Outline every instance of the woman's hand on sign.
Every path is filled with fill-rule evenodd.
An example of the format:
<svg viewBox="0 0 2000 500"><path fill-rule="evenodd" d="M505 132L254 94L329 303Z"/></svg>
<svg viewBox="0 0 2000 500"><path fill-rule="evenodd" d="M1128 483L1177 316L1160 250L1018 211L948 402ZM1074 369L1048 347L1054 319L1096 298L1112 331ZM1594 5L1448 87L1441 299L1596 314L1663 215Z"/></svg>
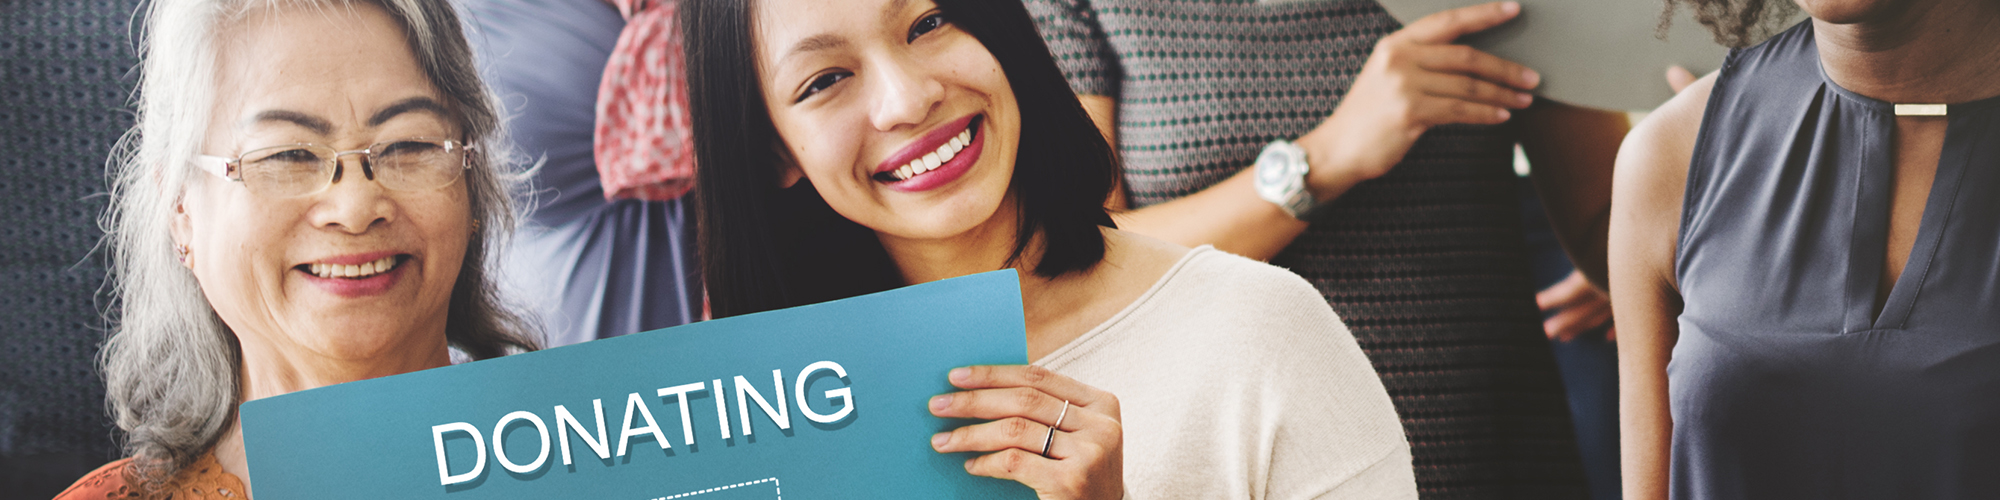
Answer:
<svg viewBox="0 0 2000 500"><path fill-rule="evenodd" d="M1449 124L1499 124L1511 118L1510 109L1525 109L1534 101L1528 91L1539 84L1540 76L1524 66L1454 42L1462 36L1495 27L1519 15L1520 5L1514 2L1496 2L1442 11L1422 18L1380 39L1346 94L1329 118L1299 140L1315 167L1308 176L1314 192L1323 198L1343 192L1354 184L1383 175L1402 160L1419 136L1433 126Z"/></svg>
<svg viewBox="0 0 2000 500"><path fill-rule="evenodd" d="M983 454L965 462L970 474L1016 481L1035 489L1040 499L1117 499L1123 496L1122 463L1122 425L1116 396L1041 367L1026 365L961 367L949 372L950 383L966 391L937 396L930 401L930 412L939 417L991 420L934 435L931 443L937 452L978 452Z"/></svg>

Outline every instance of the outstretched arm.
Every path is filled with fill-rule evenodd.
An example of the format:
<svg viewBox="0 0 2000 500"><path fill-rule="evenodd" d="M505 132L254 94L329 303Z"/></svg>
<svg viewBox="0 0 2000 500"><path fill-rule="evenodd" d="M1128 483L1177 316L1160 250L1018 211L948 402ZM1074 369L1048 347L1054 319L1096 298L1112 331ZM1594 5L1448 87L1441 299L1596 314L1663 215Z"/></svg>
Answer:
<svg viewBox="0 0 2000 500"><path fill-rule="evenodd" d="M1321 203L1336 199L1358 183L1381 176L1399 163L1420 135L1433 126L1453 123L1496 124L1510 119L1513 110L1527 107L1533 100L1524 90L1538 85L1539 76L1525 67L1453 42L1461 36L1500 25L1519 14L1519 4L1508 2L1477 5L1432 14L1382 38L1342 102L1328 119L1294 142L1306 150L1311 171L1307 179L1308 188ZM1121 228L1187 246L1211 244L1222 250L1266 261L1294 240L1307 227L1255 193L1251 168L1246 170L1190 196L1114 215ZM1104 96L1081 96L1086 108L1107 132L1115 120L1114 101ZM1116 196L1107 204L1115 209L1125 207Z"/></svg>

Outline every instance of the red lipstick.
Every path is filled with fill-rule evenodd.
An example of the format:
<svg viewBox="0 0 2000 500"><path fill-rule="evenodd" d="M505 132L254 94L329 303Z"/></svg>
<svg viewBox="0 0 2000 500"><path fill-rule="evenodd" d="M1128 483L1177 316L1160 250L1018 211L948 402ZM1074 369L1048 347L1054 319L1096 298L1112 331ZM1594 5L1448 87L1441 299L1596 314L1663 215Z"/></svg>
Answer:
<svg viewBox="0 0 2000 500"><path fill-rule="evenodd" d="M971 115L942 125L886 159L876 168L874 178L888 187L903 192L923 192L948 184L965 174L979 159L983 151L984 135L980 129L983 124L983 115ZM940 156L937 165L917 172L899 171L912 163L922 166L927 155L937 154L941 148L951 145L953 140L962 137L967 139L947 161Z"/></svg>

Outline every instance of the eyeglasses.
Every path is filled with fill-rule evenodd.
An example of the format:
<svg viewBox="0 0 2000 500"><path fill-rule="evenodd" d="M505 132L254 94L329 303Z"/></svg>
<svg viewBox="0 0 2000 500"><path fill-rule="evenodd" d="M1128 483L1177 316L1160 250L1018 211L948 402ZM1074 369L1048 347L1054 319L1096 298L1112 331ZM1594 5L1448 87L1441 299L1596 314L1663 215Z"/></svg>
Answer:
<svg viewBox="0 0 2000 500"><path fill-rule="evenodd" d="M458 141L423 138L410 138L376 143L362 150L341 151L318 144L302 143L256 149L234 159L204 155L197 156L193 163L203 170L229 180L242 183L254 193L274 197L290 197L317 193L339 180L344 173L339 157L358 154L363 156L362 168L365 175L387 189L399 191L424 191L437 189L455 183L471 165L470 153L475 147Z"/></svg>

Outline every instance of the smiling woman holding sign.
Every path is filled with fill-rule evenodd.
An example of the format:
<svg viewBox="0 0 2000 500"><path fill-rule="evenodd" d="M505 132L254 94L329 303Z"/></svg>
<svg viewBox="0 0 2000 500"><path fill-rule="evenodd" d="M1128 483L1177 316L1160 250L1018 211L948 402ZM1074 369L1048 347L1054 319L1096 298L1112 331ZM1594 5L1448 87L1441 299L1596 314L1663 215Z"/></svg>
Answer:
<svg viewBox="0 0 2000 500"><path fill-rule="evenodd" d="M717 317L771 310L1004 268L1020 270L1032 366L980 366L953 370L947 376L960 391L930 401L935 416L987 420L933 437L936 452L972 452L968 473L1020 481L1048 498L1414 498L1409 451L1385 391L1349 333L1309 284L1289 272L1205 247L1193 250L1115 230L1102 205L1119 174L1115 157L1067 85L1020 2L984 0L705 0L683 4L702 206L705 273Z"/></svg>
<svg viewBox="0 0 2000 500"><path fill-rule="evenodd" d="M501 306L487 272L488 250L513 223L505 175L483 148L499 125L451 9L444 1L320 2L161 0L150 11L136 148L119 163L111 222L120 318L103 356L110 403L133 455L87 476L59 498L245 498L247 471L236 415L242 401L346 382L449 365L453 347L475 359L533 348L526 326Z"/></svg>

